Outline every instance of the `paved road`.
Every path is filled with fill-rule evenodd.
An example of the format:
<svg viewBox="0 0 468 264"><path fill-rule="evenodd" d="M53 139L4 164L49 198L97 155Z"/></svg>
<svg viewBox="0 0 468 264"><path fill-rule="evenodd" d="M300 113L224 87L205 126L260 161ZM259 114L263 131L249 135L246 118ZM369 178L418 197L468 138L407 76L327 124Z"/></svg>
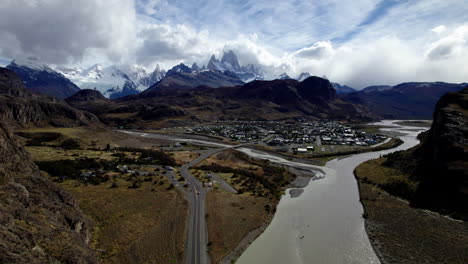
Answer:
<svg viewBox="0 0 468 264"><path fill-rule="evenodd" d="M188 171L189 168L201 162L213 154L232 148L241 146L242 145L229 147L219 148L210 150L202 154L196 159L185 165L180 168L180 173L190 185L192 192L187 195L187 198L189 202L190 212L190 216L188 234L188 239L186 247L186 263L191 264L204 264L208 263L207 246L207 236L205 212L205 208L206 192L203 188L202 184Z"/></svg>

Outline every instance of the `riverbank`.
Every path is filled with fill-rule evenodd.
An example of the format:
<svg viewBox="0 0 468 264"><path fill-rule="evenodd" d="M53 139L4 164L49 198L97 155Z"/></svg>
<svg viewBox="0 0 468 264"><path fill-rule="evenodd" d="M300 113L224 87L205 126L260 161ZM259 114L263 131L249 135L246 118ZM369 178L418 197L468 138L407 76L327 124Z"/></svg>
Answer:
<svg viewBox="0 0 468 264"><path fill-rule="evenodd" d="M423 263L446 264L453 263L468 263L468 223L452 219L430 211L411 207L408 202L398 197L390 195L378 186L381 182L380 175L387 175L396 179L406 177L400 173L381 166L385 158L368 161L358 166L355 171L355 175L358 182L360 193L360 199L364 209L365 226L372 245L382 263L414 264Z"/></svg>

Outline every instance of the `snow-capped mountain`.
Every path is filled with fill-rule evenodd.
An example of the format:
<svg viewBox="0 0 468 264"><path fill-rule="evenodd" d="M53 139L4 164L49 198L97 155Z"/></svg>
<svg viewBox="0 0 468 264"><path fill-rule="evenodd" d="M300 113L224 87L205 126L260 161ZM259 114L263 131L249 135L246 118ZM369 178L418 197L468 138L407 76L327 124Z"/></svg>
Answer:
<svg viewBox="0 0 468 264"><path fill-rule="evenodd" d="M35 92L48 95L54 97L64 99L72 95L80 90L77 86L63 75L53 69L49 66L41 63L37 58L33 57L23 58L16 59L9 64L6 68L16 73L20 77L27 88Z"/></svg>
<svg viewBox="0 0 468 264"><path fill-rule="evenodd" d="M245 82L249 82L255 80L264 80L264 73L262 69L252 64L249 64L244 66L240 66L236 54L231 50L227 51L229 52L224 52L221 61L217 59L215 55L212 55L207 65L207 69L213 71L219 71L223 72L228 71L233 73L240 79Z"/></svg>
<svg viewBox="0 0 468 264"><path fill-rule="evenodd" d="M146 89L153 84L165 77L165 71L160 69L159 64L152 73L147 73L145 69L139 66L113 65L108 67L104 67L98 63L86 69L58 67L55 69L60 72L75 83L82 89L95 89L100 91L105 96L109 98L117 98L133 94L137 94Z"/></svg>
<svg viewBox="0 0 468 264"><path fill-rule="evenodd" d="M342 85L338 83L332 82L332 85L335 89L338 95L339 94L346 94L355 92L358 91L353 88L346 85Z"/></svg>
<svg viewBox="0 0 468 264"><path fill-rule="evenodd" d="M286 73L283 73L279 75L277 79L283 80L290 79L294 79L292 78Z"/></svg>
<svg viewBox="0 0 468 264"><path fill-rule="evenodd" d="M308 72L303 72L295 79L298 80L300 82L301 82L308 78L309 77L311 77L311 74Z"/></svg>

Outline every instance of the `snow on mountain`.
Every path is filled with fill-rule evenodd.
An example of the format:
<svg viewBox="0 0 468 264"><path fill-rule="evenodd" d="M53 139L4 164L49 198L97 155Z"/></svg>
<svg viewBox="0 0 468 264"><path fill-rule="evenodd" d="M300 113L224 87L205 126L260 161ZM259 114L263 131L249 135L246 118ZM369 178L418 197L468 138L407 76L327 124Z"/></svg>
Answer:
<svg viewBox="0 0 468 264"><path fill-rule="evenodd" d="M353 88L346 85L342 85L338 83L332 82L331 83L332 85L335 89L338 95L339 94L346 94L355 92L358 91Z"/></svg>
<svg viewBox="0 0 468 264"><path fill-rule="evenodd" d="M303 72L295 79L301 82L308 78L309 77L311 77L311 74L308 72Z"/></svg>
<svg viewBox="0 0 468 264"><path fill-rule="evenodd" d="M82 89L95 89L100 91L105 96L109 98L116 98L139 93L160 80L165 77L165 71L160 69L159 64L152 73L147 73L145 69L139 66L115 65L104 67L100 64L96 64L86 69L58 67L55 69L60 72L65 76L71 80Z"/></svg>
<svg viewBox="0 0 468 264"><path fill-rule="evenodd" d="M288 79L292 79L287 73L283 73L279 75L277 79L284 80Z"/></svg>
<svg viewBox="0 0 468 264"><path fill-rule="evenodd" d="M38 58L34 57L28 57L26 58L17 58L10 63L10 65L14 65L17 67L31 69L31 70L44 71L51 73L55 72L52 68L45 64L42 64Z"/></svg>
<svg viewBox="0 0 468 264"><path fill-rule="evenodd" d="M64 99L72 95L80 90L77 86L62 74L56 71L49 66L40 62L38 58L32 57L27 58L18 58L12 61L6 68L16 73L21 79L27 88L37 93L45 94L54 97Z"/></svg>
<svg viewBox="0 0 468 264"><path fill-rule="evenodd" d="M253 80L263 80L264 73L262 69L252 64L249 64L244 66L240 66L236 55L231 49L223 54L221 61L217 59L215 55L212 55L207 65L207 69L213 71L219 71L223 72L228 71L233 73L244 82L249 82Z"/></svg>

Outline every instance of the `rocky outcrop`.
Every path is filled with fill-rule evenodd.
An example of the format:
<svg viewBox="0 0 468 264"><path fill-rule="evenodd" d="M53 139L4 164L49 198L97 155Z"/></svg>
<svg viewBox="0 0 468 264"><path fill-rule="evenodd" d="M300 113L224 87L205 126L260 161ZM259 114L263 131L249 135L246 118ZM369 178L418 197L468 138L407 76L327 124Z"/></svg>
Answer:
<svg viewBox="0 0 468 264"><path fill-rule="evenodd" d="M9 127L4 122L0 121L0 252L0 263L84 263L96 263L95 255L88 245L90 238L91 226L78 207L74 199L43 176L24 149L15 139Z"/></svg>
<svg viewBox="0 0 468 264"><path fill-rule="evenodd" d="M62 127L99 125L99 121L93 114L86 112L77 110L64 102L47 96L32 93L25 88L17 75L11 71L4 68L0 68L0 119L16 126L32 125L37 126L45 126L49 125Z"/></svg>
<svg viewBox="0 0 468 264"><path fill-rule="evenodd" d="M427 208L444 213L453 215L460 218L468 219L468 104L468 88L456 93L449 93L443 96L437 104L434 114L434 120L431 128L426 135L421 146L413 154L421 161L414 175L420 182L414 201L415 205Z"/></svg>

